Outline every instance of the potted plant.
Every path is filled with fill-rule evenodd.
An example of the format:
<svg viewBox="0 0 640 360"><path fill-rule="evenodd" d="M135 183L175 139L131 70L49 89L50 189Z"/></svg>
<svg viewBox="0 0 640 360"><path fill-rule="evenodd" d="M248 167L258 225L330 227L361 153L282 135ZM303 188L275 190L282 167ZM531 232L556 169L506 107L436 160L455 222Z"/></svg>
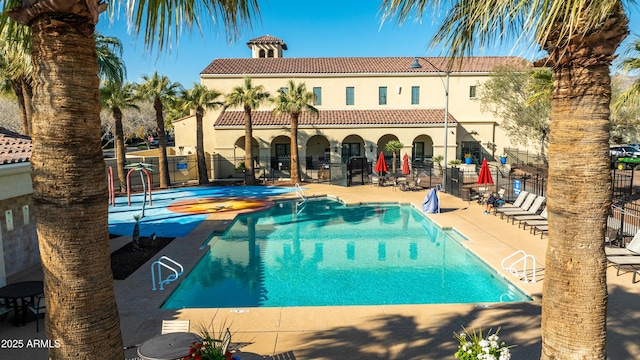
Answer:
<svg viewBox="0 0 640 360"><path fill-rule="evenodd" d="M465 360L488 359L496 359L505 360L511 358L510 350L513 346L507 346L504 342L500 342L498 335L500 328L493 335L490 329L484 338L481 328L478 332L474 329L468 331L463 327L463 333L453 333L459 343L458 349L454 355L456 359Z"/></svg>
<svg viewBox="0 0 640 360"><path fill-rule="evenodd" d="M436 176L442 173L442 167L441 163L444 159L445 158L441 155L437 155L432 158L432 162L436 164L437 164L437 174L433 174L436 175Z"/></svg>
<svg viewBox="0 0 640 360"><path fill-rule="evenodd" d="M448 162L448 164L449 166L454 167L458 167L458 165L462 164L462 161L458 159L455 159Z"/></svg>
<svg viewBox="0 0 640 360"><path fill-rule="evenodd" d="M472 162L472 155L469 153L465 153L464 155L465 163L467 164L471 164Z"/></svg>
<svg viewBox="0 0 640 360"><path fill-rule="evenodd" d="M505 165L507 161L507 156L506 154L502 154L501 156L500 154L500 163L503 165Z"/></svg>

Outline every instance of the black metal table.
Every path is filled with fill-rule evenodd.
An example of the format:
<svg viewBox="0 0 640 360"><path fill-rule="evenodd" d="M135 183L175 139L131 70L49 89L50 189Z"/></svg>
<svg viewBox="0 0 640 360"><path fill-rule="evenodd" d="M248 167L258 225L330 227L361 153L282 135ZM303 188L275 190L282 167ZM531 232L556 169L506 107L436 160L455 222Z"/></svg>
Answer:
<svg viewBox="0 0 640 360"><path fill-rule="evenodd" d="M22 308L22 324L26 324L27 310L28 304L33 303L35 296L43 293L44 286L42 281L24 281L26 282L21 282L10 284L0 288L0 298L4 298L7 304L13 304L15 314L14 323L15 327L20 325L20 311ZM20 299L20 305L17 303Z"/></svg>
<svg viewBox="0 0 640 360"><path fill-rule="evenodd" d="M189 351L193 342L201 341L202 339L195 334L187 332L176 332L156 336L142 343L138 348L138 354L142 360L175 360L189 355Z"/></svg>

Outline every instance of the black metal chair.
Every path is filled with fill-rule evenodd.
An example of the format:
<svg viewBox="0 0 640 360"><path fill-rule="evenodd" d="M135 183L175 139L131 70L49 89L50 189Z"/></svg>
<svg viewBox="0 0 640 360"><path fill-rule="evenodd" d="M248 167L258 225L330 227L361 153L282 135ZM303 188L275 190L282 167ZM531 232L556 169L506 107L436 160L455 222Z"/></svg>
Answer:
<svg viewBox="0 0 640 360"><path fill-rule="evenodd" d="M34 303L30 304L27 308L36 315L36 332L39 332L39 323L40 315L45 313L46 309L46 305L44 295L45 294L35 295Z"/></svg>

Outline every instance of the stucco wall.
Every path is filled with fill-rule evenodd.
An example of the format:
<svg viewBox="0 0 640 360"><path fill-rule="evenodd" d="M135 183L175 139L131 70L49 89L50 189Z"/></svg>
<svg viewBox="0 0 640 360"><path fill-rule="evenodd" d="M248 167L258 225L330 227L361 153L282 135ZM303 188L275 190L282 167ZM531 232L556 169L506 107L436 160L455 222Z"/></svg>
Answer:
<svg viewBox="0 0 640 360"><path fill-rule="evenodd" d="M7 277L23 271L40 262L34 214L31 207L32 201L32 186L30 170L30 163L23 163L9 164L0 166L0 285L5 284Z"/></svg>

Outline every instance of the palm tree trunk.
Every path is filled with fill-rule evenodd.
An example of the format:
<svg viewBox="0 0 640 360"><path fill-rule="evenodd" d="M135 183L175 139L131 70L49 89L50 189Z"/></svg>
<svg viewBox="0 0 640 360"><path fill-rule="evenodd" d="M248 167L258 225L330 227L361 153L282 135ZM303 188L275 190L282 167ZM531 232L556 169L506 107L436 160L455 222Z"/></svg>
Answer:
<svg viewBox="0 0 640 360"><path fill-rule="evenodd" d="M298 148L298 131L299 117L299 113L291 113L291 139L290 150L291 162L290 166L291 170L291 181L294 183L300 183L301 181Z"/></svg>
<svg viewBox="0 0 640 360"><path fill-rule="evenodd" d="M23 135L30 136L29 129L29 124L25 106L24 95L22 88L22 84L20 80L15 80L11 82L12 88L17 98L18 102L18 106L21 119L21 130Z"/></svg>
<svg viewBox="0 0 640 360"><path fill-rule="evenodd" d="M542 330L543 346L541 359L606 359L606 313L607 301L606 268L607 262L603 248L605 227L611 201L611 181L608 157L610 82L608 65L587 67L560 68L556 70L552 104L549 155L548 209L549 239L545 264L545 277L542 304Z"/></svg>
<svg viewBox="0 0 640 360"><path fill-rule="evenodd" d="M245 185L252 185L255 183L254 166L253 158L252 139L252 115L250 106L244 105L245 117L245 180Z"/></svg>
<svg viewBox="0 0 640 360"><path fill-rule="evenodd" d="M115 125L115 144L117 167L117 174L119 182L120 191L125 193L126 189L126 173L124 168L126 164L126 152L125 147L123 125L122 123L123 115L121 111L117 106L113 110L113 114Z"/></svg>
<svg viewBox="0 0 640 360"><path fill-rule="evenodd" d="M168 163L166 147L166 140L164 123L163 110L163 106L161 101L159 98L155 98L154 103L154 108L156 112L158 144L159 169L160 181L160 188L165 189L170 186L170 180Z"/></svg>
<svg viewBox="0 0 640 360"><path fill-rule="evenodd" d="M196 112L196 135L197 139L196 150L198 172L199 185L208 184L209 182L208 174L204 150L203 137L203 110L200 106Z"/></svg>
<svg viewBox="0 0 640 360"><path fill-rule="evenodd" d="M32 131L32 127L33 107L32 103L33 95L33 89L30 81L23 78L22 83L24 98L24 104L26 113L28 130L28 135L30 136Z"/></svg>
<svg viewBox="0 0 640 360"><path fill-rule="evenodd" d="M97 350L101 359L123 359L124 355L110 263L108 224L108 198L104 163L100 141L100 95L93 26L87 18L67 14L63 21L54 21L46 14L36 18L31 25L32 54L35 76L34 100L32 169L34 210L37 218L37 230L44 277L46 305L46 338L61 341L60 347L50 348L49 353L50 359L95 358Z"/></svg>

